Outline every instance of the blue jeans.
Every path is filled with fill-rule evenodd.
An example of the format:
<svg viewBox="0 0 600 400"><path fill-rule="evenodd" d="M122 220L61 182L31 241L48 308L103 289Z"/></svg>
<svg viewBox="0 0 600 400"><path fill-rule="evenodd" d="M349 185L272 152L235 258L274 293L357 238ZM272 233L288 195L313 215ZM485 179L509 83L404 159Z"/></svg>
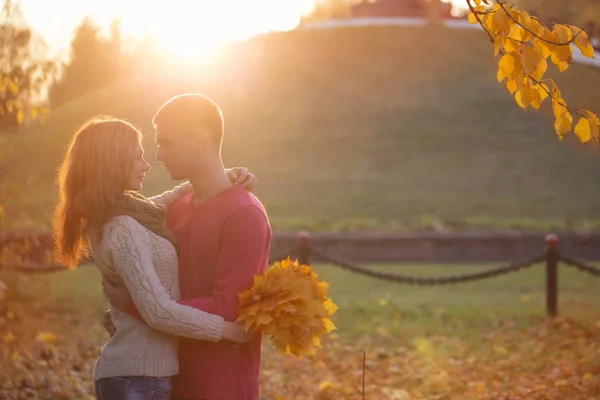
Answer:
<svg viewBox="0 0 600 400"><path fill-rule="evenodd" d="M101 379L95 382L95 389L97 400L169 400L172 389L172 377L157 377L135 376L126 376L122 377L110 377Z"/></svg>

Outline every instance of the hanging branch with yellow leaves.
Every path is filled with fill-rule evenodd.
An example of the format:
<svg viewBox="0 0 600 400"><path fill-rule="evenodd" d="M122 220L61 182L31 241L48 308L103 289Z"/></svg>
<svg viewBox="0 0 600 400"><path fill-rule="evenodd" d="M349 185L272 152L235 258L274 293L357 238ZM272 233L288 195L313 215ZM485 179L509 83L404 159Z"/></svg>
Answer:
<svg viewBox="0 0 600 400"><path fill-rule="evenodd" d="M569 107L553 78L543 78L548 68L548 58L562 73L568 69L572 61L572 44L575 44L585 57L594 58L594 50L585 31L575 26L545 22L501 0L491 7L487 0L466 0L470 11L468 16L470 24L480 24L489 37L495 48L495 57L499 56L497 78L500 83L506 80L506 87L514 97L518 105L524 109L531 107L538 109L546 98L550 98L555 119L555 129L560 140L573 129L573 114L580 118L573 131L582 143L598 142L600 133L600 119L590 110L579 110Z"/></svg>
<svg viewBox="0 0 600 400"><path fill-rule="evenodd" d="M18 96L20 88L17 82L16 82L8 76L0 73L0 97L4 99L4 100L0 102L0 116L8 114L14 114L18 123L23 123L27 112L32 120L39 119L43 124L50 111L46 108L41 106L37 106L29 104L25 104L20 100Z"/></svg>

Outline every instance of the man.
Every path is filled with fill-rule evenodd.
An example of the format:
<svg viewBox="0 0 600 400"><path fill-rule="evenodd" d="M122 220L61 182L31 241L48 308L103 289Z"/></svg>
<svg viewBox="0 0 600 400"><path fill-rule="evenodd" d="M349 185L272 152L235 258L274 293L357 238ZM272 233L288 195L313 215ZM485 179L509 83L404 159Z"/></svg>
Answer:
<svg viewBox="0 0 600 400"><path fill-rule="evenodd" d="M179 303L220 315L227 321L235 321L238 311L238 294L252 286L254 274L263 274L267 270L271 234L271 230L265 209L257 198L241 186L234 186L226 174L221 157L223 130L223 118L219 106L206 97L198 94L188 94L173 97L161 107L153 119L157 149L156 159L165 165L173 179L189 179L195 191L179 200L167 212L167 225L179 238L179 278L182 299ZM181 338L179 351L180 373L175 377L172 398L180 400L258 400L262 336L258 335L248 343L239 345L224 341L213 343ZM112 305L140 318L126 290L103 282L104 291Z"/></svg>

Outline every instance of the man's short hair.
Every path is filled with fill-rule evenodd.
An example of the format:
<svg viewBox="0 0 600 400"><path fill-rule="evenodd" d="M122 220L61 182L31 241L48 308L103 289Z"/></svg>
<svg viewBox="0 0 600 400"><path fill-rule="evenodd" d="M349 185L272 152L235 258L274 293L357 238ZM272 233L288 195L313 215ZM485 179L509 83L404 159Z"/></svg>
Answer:
<svg viewBox="0 0 600 400"><path fill-rule="evenodd" d="M199 94L194 93L190 94L184 94L173 97L163 104L154 116L152 122L155 129L158 125L167 126L171 129L176 129L185 132L191 132L201 128L217 143L220 144L222 140L224 128L224 122L222 112L219 106L212 100L206 96Z"/></svg>

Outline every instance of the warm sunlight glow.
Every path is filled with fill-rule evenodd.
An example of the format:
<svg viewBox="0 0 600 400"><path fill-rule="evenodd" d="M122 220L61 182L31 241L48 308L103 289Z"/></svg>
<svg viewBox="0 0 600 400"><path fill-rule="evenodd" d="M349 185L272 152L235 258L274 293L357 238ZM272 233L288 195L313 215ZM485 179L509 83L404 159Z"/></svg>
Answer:
<svg viewBox="0 0 600 400"><path fill-rule="evenodd" d="M147 34L159 45L166 57L172 56L176 62L183 60L189 61L206 59L224 42L242 40L254 35L271 31L293 29L298 23L301 16L310 12L317 0L170 0L166 2L156 2L137 0L80 0L76 2L69 0L42 1L38 0L21 0L26 19L44 38L53 50L57 50L66 55L72 38L73 30L86 16L91 16L98 25L107 27L114 18L121 20L124 34L141 38ZM466 0L442 0L464 9L466 5ZM54 14L59 10L61 19L47 17Z"/></svg>
<svg viewBox="0 0 600 400"><path fill-rule="evenodd" d="M74 27L81 23L85 16L91 16L99 26L108 26L113 19L121 19L123 34L141 38L148 34L161 48L166 56L172 56L179 60L197 60L205 58L224 42L245 39L254 35L271 31L293 29L298 23L302 15L310 12L314 6L315 0L170 0L165 2L134 0L80 0L76 2L69 0L42 1L38 0L21 0L26 20L42 34L45 40L54 50L68 51ZM48 18L48 15L56 15L58 9L60 14L60 19Z"/></svg>
<svg viewBox="0 0 600 400"><path fill-rule="evenodd" d="M155 40L160 49L168 55L180 60L195 61L206 58L224 42L246 39L256 34L277 30L293 29L298 23L302 15L309 12L314 4L314 0L221 0L217 1L195 0L169 0L167 10L160 2L155 5L150 2L144 3L144 13L141 13L139 7L130 10L127 14L122 16L124 30L129 31L137 36L148 34Z"/></svg>

